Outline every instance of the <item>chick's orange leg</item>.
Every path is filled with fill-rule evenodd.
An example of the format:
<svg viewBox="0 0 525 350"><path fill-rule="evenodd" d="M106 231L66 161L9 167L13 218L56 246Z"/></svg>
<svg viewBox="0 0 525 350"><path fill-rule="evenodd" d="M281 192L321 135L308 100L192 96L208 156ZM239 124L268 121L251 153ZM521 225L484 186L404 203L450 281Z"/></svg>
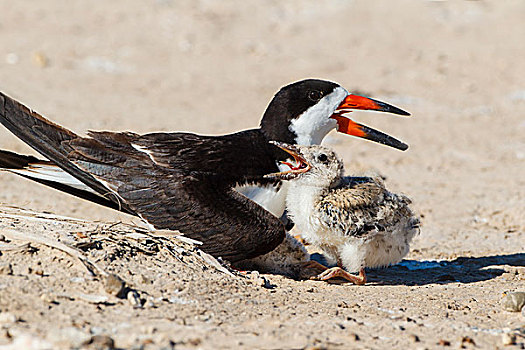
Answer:
<svg viewBox="0 0 525 350"><path fill-rule="evenodd" d="M328 269L329 268L315 261L311 260L300 264L302 265L300 267L300 272L298 276L299 279L311 279L313 278L324 271Z"/></svg>
<svg viewBox="0 0 525 350"><path fill-rule="evenodd" d="M342 278L347 280L357 285L364 285L367 280L364 268L361 268L358 276L353 275L347 272L340 267L334 267L326 270L313 279L319 280L326 281L333 278Z"/></svg>

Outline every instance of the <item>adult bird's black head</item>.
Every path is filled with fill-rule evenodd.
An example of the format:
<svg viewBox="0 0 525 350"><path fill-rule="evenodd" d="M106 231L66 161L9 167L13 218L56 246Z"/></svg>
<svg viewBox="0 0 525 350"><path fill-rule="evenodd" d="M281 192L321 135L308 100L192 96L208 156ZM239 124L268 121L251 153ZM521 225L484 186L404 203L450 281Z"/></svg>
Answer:
<svg viewBox="0 0 525 350"><path fill-rule="evenodd" d="M363 138L393 147L402 150L406 150L408 145L384 133L353 121L344 115L356 109L372 110L408 116L410 114L389 104L358 95L349 94L347 90L335 83L327 81L312 79L306 79L283 87L274 97L270 103L261 121L261 130L268 139L294 144L307 145L320 144L324 137L333 129L346 134Z"/></svg>

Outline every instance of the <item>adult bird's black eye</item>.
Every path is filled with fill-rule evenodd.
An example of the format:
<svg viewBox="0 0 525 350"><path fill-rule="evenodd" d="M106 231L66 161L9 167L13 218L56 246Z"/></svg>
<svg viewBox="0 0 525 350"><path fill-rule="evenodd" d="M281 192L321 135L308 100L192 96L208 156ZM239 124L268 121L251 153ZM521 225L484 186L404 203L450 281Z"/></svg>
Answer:
<svg viewBox="0 0 525 350"><path fill-rule="evenodd" d="M317 90L311 90L313 91L309 91L308 96L309 99L315 102L319 101L323 96L322 92Z"/></svg>
<svg viewBox="0 0 525 350"><path fill-rule="evenodd" d="M326 154L320 154L318 157L318 159L319 161L324 163L325 162L326 162L328 158Z"/></svg>

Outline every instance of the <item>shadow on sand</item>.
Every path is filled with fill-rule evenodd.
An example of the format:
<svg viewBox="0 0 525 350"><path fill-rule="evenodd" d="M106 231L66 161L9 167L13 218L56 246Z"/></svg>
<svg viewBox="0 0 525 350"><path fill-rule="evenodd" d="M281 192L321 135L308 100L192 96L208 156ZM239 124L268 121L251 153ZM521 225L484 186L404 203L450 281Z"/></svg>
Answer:
<svg viewBox="0 0 525 350"><path fill-rule="evenodd" d="M460 283L471 283L488 280L502 275L505 271L501 266L505 265L517 267L525 267L525 253L518 253L514 254L489 256L483 257L460 257L450 261L441 260L439 261L426 261L404 260L397 265L383 269L371 269L366 272L371 283L382 285L416 285L443 284L459 282Z"/></svg>
<svg viewBox="0 0 525 350"><path fill-rule="evenodd" d="M525 267L525 253L515 253L517 254L500 255L481 257L460 257L450 261L446 260L425 261L409 260L403 260L399 264L387 268L377 269L367 269L367 276L369 284L384 285L406 285L410 286L436 284L461 283L473 283L492 279L502 275L505 271L501 266L505 265L517 267ZM326 264L324 257L319 254L312 254L312 259L324 264ZM333 281L333 283L341 283L338 281Z"/></svg>

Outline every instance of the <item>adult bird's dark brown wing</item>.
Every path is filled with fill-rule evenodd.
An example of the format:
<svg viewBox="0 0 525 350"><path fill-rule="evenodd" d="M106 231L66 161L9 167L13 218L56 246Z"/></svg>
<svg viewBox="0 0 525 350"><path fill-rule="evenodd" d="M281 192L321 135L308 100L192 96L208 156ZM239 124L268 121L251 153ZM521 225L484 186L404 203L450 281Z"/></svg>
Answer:
<svg viewBox="0 0 525 350"><path fill-rule="evenodd" d="M159 142L151 144L152 135L138 135L129 133L90 132L91 138L78 138L68 143L74 151L68 156L78 167L89 173L117 194L121 200L128 205L145 220L158 229L177 229L186 235L203 243L202 249L210 254L222 257L234 262L264 254L272 250L283 240L285 232L283 225L277 218L249 199L233 190L231 183L234 179L225 178L221 171L217 172L213 169L222 166L218 161L215 165L215 157L211 157L211 164L191 166L187 169L172 166L174 162L189 157L183 154L182 148L189 152L197 151L195 147L179 146L177 134L163 134L164 140L172 140L162 147Z"/></svg>

